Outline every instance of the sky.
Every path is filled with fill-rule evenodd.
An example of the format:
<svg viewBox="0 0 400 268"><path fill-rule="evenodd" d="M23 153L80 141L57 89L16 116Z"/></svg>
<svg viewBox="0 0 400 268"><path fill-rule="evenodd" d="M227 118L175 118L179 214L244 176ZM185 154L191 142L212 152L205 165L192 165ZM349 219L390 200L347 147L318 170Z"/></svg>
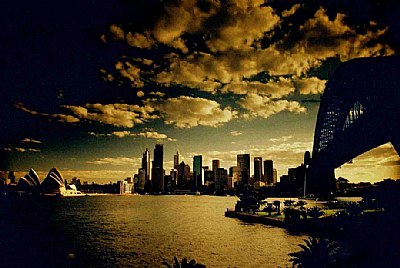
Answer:
<svg viewBox="0 0 400 268"><path fill-rule="evenodd" d="M66 179L77 177L90 182L106 183L134 176L140 166L141 156L147 147L152 155L155 143L164 144L164 166L167 172L173 167L173 155L178 151L183 162L192 165L193 155L203 155L203 165L211 165L212 159L219 159L225 168L236 165L236 154L249 153L252 161L255 156L273 160L279 176L287 173L287 169L301 164L305 150L312 150L314 132L320 97L330 76L341 63L355 58L387 56L397 54L400 47L400 23L397 17L400 9L396 1L329 1L193 0L171 1L152 0L142 1L115 0L81 1L7 1L0 3L2 26L1 36L2 94L0 109L2 125L1 138L1 169L14 171L21 177L33 167L42 179L52 167L57 167ZM336 177L343 176L352 181L377 181L387 178L400 178L400 160L390 142L364 154L336 170Z"/></svg>

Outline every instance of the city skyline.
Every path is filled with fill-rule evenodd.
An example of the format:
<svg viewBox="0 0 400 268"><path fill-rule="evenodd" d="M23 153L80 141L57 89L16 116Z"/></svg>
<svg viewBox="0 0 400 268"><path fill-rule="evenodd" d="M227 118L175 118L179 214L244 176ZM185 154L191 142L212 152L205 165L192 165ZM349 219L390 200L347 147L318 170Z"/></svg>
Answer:
<svg viewBox="0 0 400 268"><path fill-rule="evenodd" d="M228 168L235 165L237 155L250 154L252 163L255 156L273 160L279 176L302 163L305 150L312 151L313 136L320 97L326 82L339 64L354 58L397 54L400 42L398 35L397 5L389 1L385 4L362 2L367 12L360 14L359 3L331 3L327 1L300 3L293 1L202 1L152 1L129 3L125 1L101 1L95 4L70 2L26 4L12 3L2 10L6 23L1 44L3 54L0 59L5 64L6 76L3 80L4 91L0 109L3 127L0 152L2 170L14 170L20 178L32 167L36 170L40 178L44 178L50 168L57 167L65 178L79 177L84 180L105 183L131 177L141 165L143 152L161 142L164 146L164 168L167 172L174 167L173 156L179 151L180 160L191 166L194 155L202 155L202 165L211 165L213 159L219 159L222 167ZM384 144L336 170L336 177L342 176L354 182L371 181L400 177L400 160L391 144Z"/></svg>

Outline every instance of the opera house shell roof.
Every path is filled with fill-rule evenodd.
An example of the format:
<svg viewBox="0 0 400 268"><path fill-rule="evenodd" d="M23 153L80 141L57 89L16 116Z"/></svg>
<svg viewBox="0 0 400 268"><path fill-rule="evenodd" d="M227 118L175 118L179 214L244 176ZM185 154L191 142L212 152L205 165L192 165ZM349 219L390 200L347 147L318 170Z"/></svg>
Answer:
<svg viewBox="0 0 400 268"><path fill-rule="evenodd" d="M28 173L23 177L20 178L17 185L18 188L23 191L27 191L34 192L39 191L40 183L39 177L38 176L36 172L32 169L30 169Z"/></svg>
<svg viewBox="0 0 400 268"><path fill-rule="evenodd" d="M41 192L44 195L64 195L65 191L65 181L60 173L57 168L52 168L41 184L38 176L36 172L32 169L23 177L20 178L17 186L19 190L30 193L37 193Z"/></svg>
<svg viewBox="0 0 400 268"><path fill-rule="evenodd" d="M42 194L47 195L63 195L65 192L65 182L59 171L55 168L52 168L44 180L41 185L41 188Z"/></svg>

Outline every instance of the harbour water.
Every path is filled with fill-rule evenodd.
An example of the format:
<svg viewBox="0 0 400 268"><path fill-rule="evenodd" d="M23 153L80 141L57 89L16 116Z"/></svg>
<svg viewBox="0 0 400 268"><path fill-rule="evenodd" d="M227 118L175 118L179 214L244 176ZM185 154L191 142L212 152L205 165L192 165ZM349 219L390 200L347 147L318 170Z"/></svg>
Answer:
<svg viewBox="0 0 400 268"><path fill-rule="evenodd" d="M237 197L196 196L95 196L68 198L3 198L0 204L0 225L1 267L162 267L163 260L172 263L173 257L194 259L208 267L280 267L290 266L288 253L298 251L298 246L307 236L300 234L294 234L280 228L256 224L248 224L236 219L223 217L227 207L234 207Z"/></svg>

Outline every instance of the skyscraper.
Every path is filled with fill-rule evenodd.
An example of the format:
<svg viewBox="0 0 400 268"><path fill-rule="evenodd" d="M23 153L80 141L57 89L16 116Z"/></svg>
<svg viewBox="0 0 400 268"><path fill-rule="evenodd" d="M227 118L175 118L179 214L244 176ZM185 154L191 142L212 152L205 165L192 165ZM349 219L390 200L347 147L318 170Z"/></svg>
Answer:
<svg viewBox="0 0 400 268"><path fill-rule="evenodd" d="M144 174L145 182L148 182L150 179L150 153L147 147L146 150L143 154L142 160L142 164L141 169L145 170L144 171Z"/></svg>
<svg viewBox="0 0 400 268"><path fill-rule="evenodd" d="M214 174L214 180L213 178L214 182L216 178L216 172L219 167L220 169L220 160L212 160L212 170Z"/></svg>
<svg viewBox="0 0 400 268"><path fill-rule="evenodd" d="M154 158L152 168L152 181L153 191L156 192L160 192L164 191L164 181L163 156L163 145L161 144L157 144L155 145L154 154Z"/></svg>
<svg viewBox="0 0 400 268"><path fill-rule="evenodd" d="M215 190L225 190L227 186L228 174L226 169L222 168L218 168L216 171L215 184Z"/></svg>
<svg viewBox="0 0 400 268"><path fill-rule="evenodd" d="M265 160L264 163L264 177L267 184L267 185L271 185L274 184L274 180L273 165L273 161L271 160Z"/></svg>
<svg viewBox="0 0 400 268"><path fill-rule="evenodd" d="M212 170L215 171L219 168L220 168L220 160L212 160Z"/></svg>
<svg viewBox="0 0 400 268"><path fill-rule="evenodd" d="M257 181L262 181L263 177L262 170L262 157L254 157L254 180Z"/></svg>
<svg viewBox="0 0 400 268"><path fill-rule="evenodd" d="M277 169L273 168L273 184L276 184L277 182Z"/></svg>
<svg viewBox="0 0 400 268"><path fill-rule="evenodd" d="M195 181L195 184L196 188L201 187L203 183L202 170L202 155L195 155L193 159L193 177Z"/></svg>
<svg viewBox="0 0 400 268"><path fill-rule="evenodd" d="M237 167L235 166L229 168L229 178L231 178L231 187L233 187L237 186L238 180Z"/></svg>
<svg viewBox="0 0 400 268"><path fill-rule="evenodd" d="M189 182L190 176L190 166L186 164L182 161L178 166L178 178L177 180L178 188L182 189L186 189L190 187L191 186Z"/></svg>
<svg viewBox="0 0 400 268"><path fill-rule="evenodd" d="M139 193L143 193L145 189L145 180L146 182L145 175L145 170L142 168L141 167L138 171L136 184L136 188Z"/></svg>
<svg viewBox="0 0 400 268"><path fill-rule="evenodd" d="M250 154L241 154L237 155L237 169L238 179L238 183L242 185L246 185L249 183L250 175Z"/></svg>
<svg viewBox="0 0 400 268"><path fill-rule="evenodd" d="M174 154L174 169L178 169L179 163L180 165L179 160L179 152L177 152L175 156Z"/></svg>

